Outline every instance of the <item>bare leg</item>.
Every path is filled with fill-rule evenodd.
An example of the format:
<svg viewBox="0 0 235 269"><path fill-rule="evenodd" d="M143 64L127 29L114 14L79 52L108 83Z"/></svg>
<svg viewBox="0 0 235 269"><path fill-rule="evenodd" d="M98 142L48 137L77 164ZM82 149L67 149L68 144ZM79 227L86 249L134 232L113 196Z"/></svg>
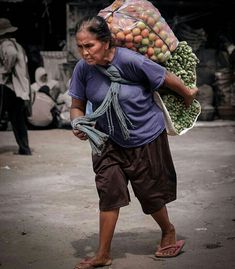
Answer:
<svg viewBox="0 0 235 269"><path fill-rule="evenodd" d="M161 243L160 245L161 247L165 247L169 245L177 243L176 242L176 234L175 229L173 225L170 221L169 218L166 206L164 206L158 211L152 214L152 216L156 222L157 222L161 229L162 233Z"/></svg>
<svg viewBox="0 0 235 269"><path fill-rule="evenodd" d="M111 244L116 224L118 219L119 213L119 209L114 209L116 210L108 211L100 211L100 221L99 242L99 246L95 256L89 259L87 259L78 264L75 268L75 269L84 268L91 268L93 264L95 266L101 265L99 266L106 265L110 265L112 261L111 258L110 254Z"/></svg>
<svg viewBox="0 0 235 269"><path fill-rule="evenodd" d="M107 211L101 211L100 214L100 228L99 243L99 247L97 252L97 256L108 256L109 258L110 253L111 243L113 236L116 224L118 219L119 213L119 209L115 209L117 210Z"/></svg>

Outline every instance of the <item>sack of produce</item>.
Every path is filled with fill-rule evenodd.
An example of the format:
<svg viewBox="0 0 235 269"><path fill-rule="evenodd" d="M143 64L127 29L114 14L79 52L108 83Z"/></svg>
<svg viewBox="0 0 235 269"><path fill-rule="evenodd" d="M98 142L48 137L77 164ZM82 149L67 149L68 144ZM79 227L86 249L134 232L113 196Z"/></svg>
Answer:
<svg viewBox="0 0 235 269"><path fill-rule="evenodd" d="M184 101L182 97L176 94L171 91L164 90L159 92L161 93L155 92L154 95L154 99L157 104L162 108L167 131L169 135L180 135L185 133L192 128L195 124L201 112L201 107L200 103L196 100L194 100L190 107L186 108ZM196 55L192 52L192 48L188 45L186 41L181 41L178 45L176 49L172 54L169 60L163 63L167 70L173 73L180 78L189 89L196 86L196 66L199 61Z"/></svg>
<svg viewBox="0 0 235 269"><path fill-rule="evenodd" d="M166 67L167 70L173 73L180 78L189 89L196 86L196 66L199 61L186 41L179 42L175 35L161 15L159 11L152 3L145 0L115 0L113 4L100 11L98 15L102 16L108 24L116 45L125 47L139 52L154 61ZM201 111L201 107L199 102L195 99L189 108L186 108L182 97L170 91L154 92L154 101L160 106L163 111L167 132L170 135L179 135L183 134L189 130L194 126Z"/></svg>
<svg viewBox="0 0 235 269"><path fill-rule="evenodd" d="M159 11L151 2L144 0L116 0L111 5L100 11L98 15L104 17L108 24L116 44L116 45L128 48L139 52L154 61L159 63L163 63L170 58L171 53L175 50L178 44L178 40Z"/></svg>

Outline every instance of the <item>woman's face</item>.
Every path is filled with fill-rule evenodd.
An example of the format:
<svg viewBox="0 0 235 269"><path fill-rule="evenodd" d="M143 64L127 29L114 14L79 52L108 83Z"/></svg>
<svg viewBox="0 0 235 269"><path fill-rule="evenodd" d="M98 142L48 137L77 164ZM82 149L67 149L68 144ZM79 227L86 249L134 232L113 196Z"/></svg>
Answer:
<svg viewBox="0 0 235 269"><path fill-rule="evenodd" d="M108 42L104 42L97 40L95 35L85 30L79 31L81 32L76 33L76 41L79 53L82 58L90 65L100 64L101 65L106 63L105 58L109 44Z"/></svg>

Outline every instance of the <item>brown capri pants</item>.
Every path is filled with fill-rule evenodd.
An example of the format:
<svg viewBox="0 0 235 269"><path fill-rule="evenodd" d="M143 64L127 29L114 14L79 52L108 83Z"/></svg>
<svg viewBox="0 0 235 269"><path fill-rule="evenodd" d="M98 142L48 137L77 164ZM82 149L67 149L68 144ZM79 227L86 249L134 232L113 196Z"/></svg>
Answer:
<svg viewBox="0 0 235 269"><path fill-rule="evenodd" d="M155 140L142 146L131 148L123 148L109 140L104 151L102 152L101 156L93 155L93 168L96 175L95 180L100 201L99 202L99 207L101 211L108 211L128 205L130 201L130 195L128 189L128 182L130 181L133 191L140 203L145 214L151 214L159 210L166 204L176 199L176 175L171 155L166 131L164 130Z"/></svg>

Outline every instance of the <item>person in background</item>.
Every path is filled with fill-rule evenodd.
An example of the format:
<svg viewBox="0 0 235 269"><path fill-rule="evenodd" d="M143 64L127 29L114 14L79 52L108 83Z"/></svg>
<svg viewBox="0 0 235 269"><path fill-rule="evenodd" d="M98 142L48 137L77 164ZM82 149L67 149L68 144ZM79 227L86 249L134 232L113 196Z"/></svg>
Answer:
<svg viewBox="0 0 235 269"><path fill-rule="evenodd" d="M235 44L231 43L233 42L229 42L225 44L227 52L228 52L229 57L229 61L232 69L235 69Z"/></svg>
<svg viewBox="0 0 235 269"><path fill-rule="evenodd" d="M18 28L13 26L7 18L0 18L0 117L7 112L8 119L10 120L16 141L19 147L18 154L23 155L31 155L32 153L29 146L28 135L26 120L26 116L30 114L30 83L28 74L27 57L24 50L20 44L13 38L13 34Z"/></svg>
<svg viewBox="0 0 235 269"><path fill-rule="evenodd" d="M57 99L57 104L60 111L61 125L62 128L71 128L70 117L71 98L68 94L68 89L70 81L70 79L69 79L66 84L65 88L66 88L65 92L60 92Z"/></svg>
<svg viewBox="0 0 235 269"><path fill-rule="evenodd" d="M69 95L73 98L70 112L74 135L81 140L87 140L89 132L84 132L81 125L84 120L87 101L92 103L94 113L92 118L96 117L96 124L92 127L109 136L100 154L95 152L92 157L96 185L99 197L99 218L100 222L99 229L99 243L98 248L94 256L83 260L74 268L78 269L112 265L111 244L119 214L120 208L129 205L130 197L128 189L128 181L132 186L133 190L142 207L144 213L151 216L160 227L162 232L161 241L155 252L156 257L165 258L178 256L184 245L184 240L177 240L175 228L169 218L166 204L176 199L176 174L170 151L162 110L153 101L153 92L164 86L182 96L187 107L191 105L198 91L198 88L188 89L177 76L169 72L163 67L144 56L127 48L115 47L112 42L111 33L105 20L101 16L85 17L76 25L76 43L82 59L76 65L70 82ZM82 121L77 125L73 125L78 120ZM118 120L121 114L124 120ZM97 110L104 112L98 114Z"/></svg>
<svg viewBox="0 0 235 269"><path fill-rule="evenodd" d="M67 90L63 93L60 93L57 99L57 103L60 111L61 125L61 127L71 128L70 116L71 98L68 94L69 92L69 86L71 79L69 79L66 84L66 86ZM92 106L91 102L88 101L86 105L86 112L85 114L87 115L92 113Z"/></svg>
<svg viewBox="0 0 235 269"><path fill-rule="evenodd" d="M60 88L58 80L50 79L49 76L44 67L38 67L35 72L35 81L36 82L32 83L31 88L33 92L37 92L42 86L48 86L49 88L51 97L56 101L60 92Z"/></svg>
<svg viewBox="0 0 235 269"><path fill-rule="evenodd" d="M230 70L234 70L235 68L235 44L231 37L229 38L226 34L222 33L219 33L218 40L218 50L223 52L224 51L225 51L227 55L226 55L227 60L226 62L228 67L232 69Z"/></svg>
<svg viewBox="0 0 235 269"><path fill-rule="evenodd" d="M45 85L40 87L41 88L37 91L32 93L32 114L28 119L28 125L29 129L49 129L56 128L59 126L60 120L60 112L55 101L50 94L50 90L48 86Z"/></svg>

